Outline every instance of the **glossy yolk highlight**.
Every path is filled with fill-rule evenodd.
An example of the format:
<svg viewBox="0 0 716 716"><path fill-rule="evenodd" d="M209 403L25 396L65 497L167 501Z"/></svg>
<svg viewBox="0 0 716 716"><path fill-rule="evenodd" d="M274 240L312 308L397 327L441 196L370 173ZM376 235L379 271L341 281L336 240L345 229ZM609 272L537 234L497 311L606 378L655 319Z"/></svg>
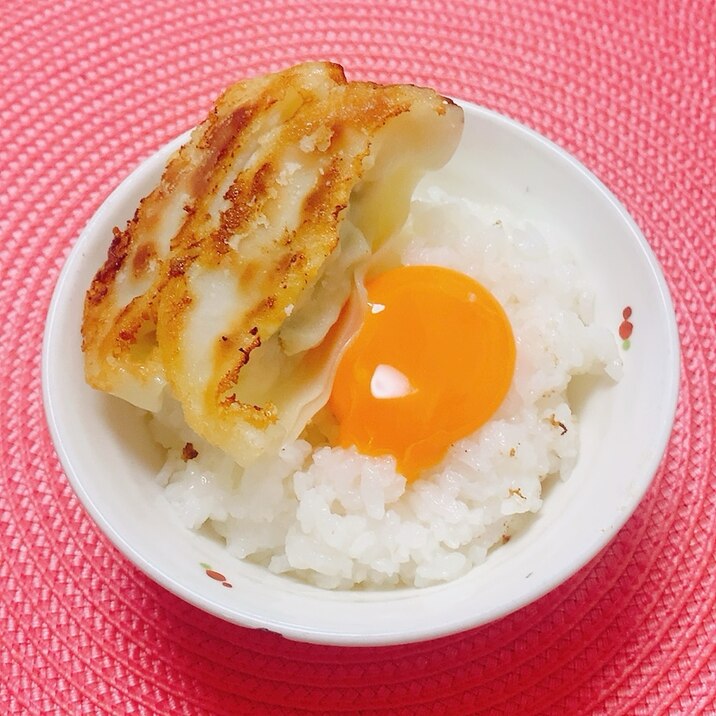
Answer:
<svg viewBox="0 0 716 716"><path fill-rule="evenodd" d="M394 454L400 473L413 480L422 470L439 462L453 442L473 432L488 420L504 399L512 379L515 361L515 344L510 324L501 306L490 292L471 278L454 270L432 266L403 266L383 273L367 284L368 306L363 325L346 349L335 377L329 405L339 424L338 443L345 447L355 445L361 453L371 455Z"/></svg>

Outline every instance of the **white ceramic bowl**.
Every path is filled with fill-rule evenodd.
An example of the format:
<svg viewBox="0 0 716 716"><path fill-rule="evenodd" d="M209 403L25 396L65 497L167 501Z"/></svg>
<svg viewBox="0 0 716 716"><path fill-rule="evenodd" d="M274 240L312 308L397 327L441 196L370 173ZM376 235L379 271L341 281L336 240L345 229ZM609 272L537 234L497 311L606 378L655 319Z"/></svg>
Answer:
<svg viewBox="0 0 716 716"><path fill-rule="evenodd" d="M305 641L350 645L402 643L440 636L489 622L533 601L565 580L599 552L629 517L648 488L669 437L677 399L679 364L677 331L668 290L658 265L643 236L625 210L594 176L557 146L515 122L478 106L462 103L467 113L464 135L456 155L444 170L428 179L455 193L508 207L514 216L551 224L553 241L566 241L597 292L596 319L617 332L624 306L631 306L634 331L629 350L623 352L624 378L615 386L596 385L587 398L577 400L582 427L580 459L569 481L554 485L530 527L489 555L487 562L452 583L428 588L381 591L332 592L301 584L229 556L216 541L183 529L152 478L161 462L133 407L91 389L84 383L79 334L84 292L105 256L113 225L122 226L159 178L168 155L187 137L180 137L155 154L127 178L103 204L84 230L61 273L48 316L43 357L43 388L49 426L65 471L88 512L121 552L157 582L198 607L237 624L265 628Z"/></svg>

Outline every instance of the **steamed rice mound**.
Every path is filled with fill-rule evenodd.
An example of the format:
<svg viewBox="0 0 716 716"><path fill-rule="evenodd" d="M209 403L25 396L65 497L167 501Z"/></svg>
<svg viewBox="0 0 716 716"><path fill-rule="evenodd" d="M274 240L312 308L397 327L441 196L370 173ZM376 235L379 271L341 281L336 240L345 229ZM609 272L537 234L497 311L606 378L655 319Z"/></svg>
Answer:
<svg viewBox="0 0 716 716"><path fill-rule="evenodd" d="M549 245L535 227L510 220L506 212L433 192L413 202L410 218L402 232L402 263L442 265L464 272L485 285L501 302L510 320L518 349L513 385L499 410L483 428L452 445L443 461L409 485L396 470L394 458L361 456L357 451L300 439L242 471L225 453L204 441L186 426L179 405L169 400L151 420L152 435L167 449L167 459L157 478L185 526L210 531L224 539L229 553L265 566L273 572L292 576L325 588L424 586L454 579L485 560L490 549L508 539L521 514L538 511L542 503L542 483L548 476L567 478L577 458L579 429L566 398L572 376L603 371L618 380L620 364L613 335L592 322L592 296L572 259ZM186 455L186 443L192 444L194 457Z"/></svg>

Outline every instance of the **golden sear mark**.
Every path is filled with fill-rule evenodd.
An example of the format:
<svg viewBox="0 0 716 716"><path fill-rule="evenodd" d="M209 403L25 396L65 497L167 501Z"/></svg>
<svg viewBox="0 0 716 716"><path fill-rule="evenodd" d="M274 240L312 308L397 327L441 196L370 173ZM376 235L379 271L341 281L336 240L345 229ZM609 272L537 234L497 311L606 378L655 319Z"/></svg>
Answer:
<svg viewBox="0 0 716 716"><path fill-rule="evenodd" d="M231 415L234 419L238 418L246 422L255 428L264 429L276 423L278 417L277 413L276 406L269 402L262 406L242 402L238 400L235 393L233 393L221 399L220 406L224 415Z"/></svg>
<svg viewBox="0 0 716 716"><path fill-rule="evenodd" d="M231 250L230 241L236 234L248 229L255 222L260 213L265 200L268 184L273 174L273 168L269 162L265 162L252 174L241 171L223 197L229 202L229 207L222 211L219 227L210 234L211 246L216 253L220 255L226 254Z"/></svg>
<svg viewBox="0 0 716 716"><path fill-rule="evenodd" d="M86 302L91 307L100 304L107 295L125 261L132 244L132 228L136 225L137 219L137 213L123 232L116 227L113 228L113 238L108 250L107 260L97 272L86 294Z"/></svg>
<svg viewBox="0 0 716 716"><path fill-rule="evenodd" d="M253 335L249 333L252 337L247 341L247 337L243 337L242 345L237 345L238 341L234 340L230 337L223 335L218 347L225 355L230 353L235 363L219 380L216 387L217 394L220 402L224 399L222 396L229 391L233 390L237 382L241 368L249 362L252 351L261 346L261 340L257 330Z"/></svg>
<svg viewBox="0 0 716 716"><path fill-rule="evenodd" d="M144 242L139 245L136 250L132 262L132 267L135 278L140 278L146 274L151 268L151 262L156 259L156 249L154 245L150 243Z"/></svg>

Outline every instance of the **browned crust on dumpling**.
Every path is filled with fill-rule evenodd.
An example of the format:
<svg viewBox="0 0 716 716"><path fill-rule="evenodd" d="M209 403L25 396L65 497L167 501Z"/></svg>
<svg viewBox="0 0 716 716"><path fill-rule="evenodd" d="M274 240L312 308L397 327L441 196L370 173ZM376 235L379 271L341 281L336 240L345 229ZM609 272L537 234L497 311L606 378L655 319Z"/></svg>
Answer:
<svg viewBox="0 0 716 716"><path fill-rule="evenodd" d="M157 407L147 396L166 382L182 404L190 426L217 444L225 444L243 423L261 429L276 421L276 407L269 402L260 406L240 401L234 387L254 351L276 333L305 290L314 284L324 263L339 243L339 229L354 189L365 173L374 138L387 123L419 104L442 116L451 103L430 90L405 85L383 86L360 82L347 83L341 67L328 63L307 63L278 73L237 83L223 93L203 123L195 129L189 142L172 156L157 187L142 202L124 230L115 229L106 260L94 278L86 296L82 329L87 381L93 386L119 395L145 407ZM218 332L208 363L197 359L190 322L204 300L196 287L201 275L231 276L246 301Z"/></svg>

